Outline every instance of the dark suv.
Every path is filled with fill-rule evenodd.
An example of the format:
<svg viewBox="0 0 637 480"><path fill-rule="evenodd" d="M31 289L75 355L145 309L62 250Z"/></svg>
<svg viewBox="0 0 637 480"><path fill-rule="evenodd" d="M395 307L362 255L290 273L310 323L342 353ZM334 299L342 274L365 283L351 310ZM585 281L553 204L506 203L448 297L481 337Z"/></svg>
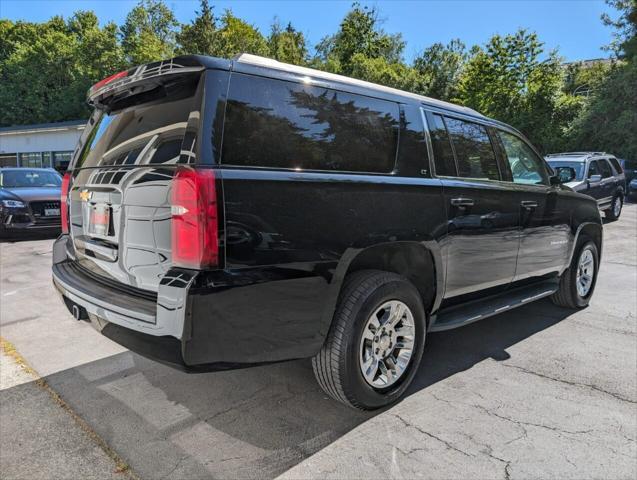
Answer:
<svg viewBox="0 0 637 480"><path fill-rule="evenodd" d="M601 152L573 152L569 153L560 153L548 155L546 159L550 166L559 173L565 169L573 170L575 177L569 182L564 183L575 191L589 195L596 200L600 210L604 212L608 220L617 220L621 213L626 192L626 177L619 160L614 156Z"/></svg>
<svg viewBox="0 0 637 480"><path fill-rule="evenodd" d="M419 367L427 333L459 327L547 296L562 307L586 307L594 290L602 246L602 224L595 200L561 185L540 155L518 131L469 109L365 82L243 54L232 61L191 55L122 72L93 86L88 96L95 110L63 181L63 233L53 246L53 281L75 318L88 320L108 337L134 351L188 371L209 371L311 357L317 380L330 396L350 406L372 410L399 399Z"/></svg>

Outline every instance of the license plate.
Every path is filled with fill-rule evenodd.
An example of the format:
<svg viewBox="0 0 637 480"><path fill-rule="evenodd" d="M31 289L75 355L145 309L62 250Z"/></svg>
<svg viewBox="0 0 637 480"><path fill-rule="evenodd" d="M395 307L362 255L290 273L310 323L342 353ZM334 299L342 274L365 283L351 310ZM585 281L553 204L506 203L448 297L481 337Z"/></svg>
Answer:
<svg viewBox="0 0 637 480"><path fill-rule="evenodd" d="M44 215L47 216L60 216L60 209L53 208L55 209L44 209Z"/></svg>
<svg viewBox="0 0 637 480"><path fill-rule="evenodd" d="M91 206L89 222L89 234L92 234L104 236L108 235L109 228L110 212L108 205L97 204Z"/></svg>

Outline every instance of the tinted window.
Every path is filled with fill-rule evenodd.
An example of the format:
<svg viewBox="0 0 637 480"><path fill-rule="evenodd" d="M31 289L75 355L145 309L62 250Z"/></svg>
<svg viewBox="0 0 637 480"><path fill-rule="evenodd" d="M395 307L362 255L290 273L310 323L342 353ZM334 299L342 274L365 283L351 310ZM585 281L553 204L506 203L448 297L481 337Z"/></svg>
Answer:
<svg viewBox="0 0 637 480"><path fill-rule="evenodd" d="M398 104L309 85L237 74L233 74L228 98L222 152L222 163L232 165L370 172L392 172L395 163L399 122Z"/></svg>
<svg viewBox="0 0 637 480"><path fill-rule="evenodd" d="M455 162L449 136L447 132L443 117L435 114L430 117L432 121L432 125L430 125L430 130L435 163L436 174L442 176L456 176L457 174Z"/></svg>
<svg viewBox="0 0 637 480"><path fill-rule="evenodd" d="M601 175L601 171L597 161L591 161L590 166L589 164L589 169L587 178L589 178L594 175Z"/></svg>
<svg viewBox="0 0 637 480"><path fill-rule="evenodd" d="M514 183L529 184L548 184L548 179L547 168L543 160L534 152L532 148L528 145L520 138L507 132L500 131L499 133L507 158L512 174Z"/></svg>
<svg viewBox="0 0 637 480"><path fill-rule="evenodd" d="M613 176L610 165L609 164L605 159L602 159L598 161L602 173L602 177L604 178L608 178Z"/></svg>
<svg viewBox="0 0 637 480"><path fill-rule="evenodd" d="M458 171L458 176L470 178L500 180L500 175L494 151L485 127L476 123L446 117L445 122L452 141L455 153Z"/></svg>
<svg viewBox="0 0 637 480"><path fill-rule="evenodd" d="M99 116L86 141L86 145L78 161L77 167L91 167L140 164L155 163L174 160L170 153L163 150L166 145L174 146L180 144L186 129L186 123L194 103L192 97L184 99L146 105L140 105L109 114L105 113ZM148 155L138 156L143 149L151 153L156 145L162 150L156 152L155 158L149 160ZM150 143L154 145L149 149L144 148Z"/></svg>
<svg viewBox="0 0 637 480"><path fill-rule="evenodd" d="M623 173L620 163L616 158L613 157L609 158L609 159L611 163L614 168L615 172L617 172L617 174L619 174Z"/></svg>

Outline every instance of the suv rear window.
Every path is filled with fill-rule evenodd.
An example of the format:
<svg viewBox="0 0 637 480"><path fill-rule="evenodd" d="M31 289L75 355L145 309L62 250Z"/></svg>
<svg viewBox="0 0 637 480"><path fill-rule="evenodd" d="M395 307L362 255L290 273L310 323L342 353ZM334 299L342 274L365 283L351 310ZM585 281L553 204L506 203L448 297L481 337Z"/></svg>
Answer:
<svg viewBox="0 0 637 480"><path fill-rule="evenodd" d="M150 164L172 164L179 163L179 153L181 142L185 133L187 121L194 104L193 96L176 100L135 106L113 113L97 111L94 116L96 122L88 136L83 150L74 167L78 168Z"/></svg>
<svg viewBox="0 0 637 480"><path fill-rule="evenodd" d="M399 109L396 103L304 84L240 74L232 74L226 112L221 160L223 164L240 166L383 173L392 172L395 163L399 125Z"/></svg>

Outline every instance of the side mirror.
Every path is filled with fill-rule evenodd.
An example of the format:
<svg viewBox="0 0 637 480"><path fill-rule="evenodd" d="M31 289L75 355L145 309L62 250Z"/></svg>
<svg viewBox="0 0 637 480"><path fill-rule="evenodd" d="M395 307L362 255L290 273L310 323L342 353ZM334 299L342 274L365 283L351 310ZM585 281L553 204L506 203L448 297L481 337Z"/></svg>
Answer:
<svg viewBox="0 0 637 480"><path fill-rule="evenodd" d="M601 182L602 178L602 176L598 174L594 174L596 175L591 175L588 179L589 183L597 183Z"/></svg>
<svg viewBox="0 0 637 480"><path fill-rule="evenodd" d="M571 167L555 167L553 171L557 174L551 177L550 182L553 185L557 185L573 181L576 177L576 171Z"/></svg>

